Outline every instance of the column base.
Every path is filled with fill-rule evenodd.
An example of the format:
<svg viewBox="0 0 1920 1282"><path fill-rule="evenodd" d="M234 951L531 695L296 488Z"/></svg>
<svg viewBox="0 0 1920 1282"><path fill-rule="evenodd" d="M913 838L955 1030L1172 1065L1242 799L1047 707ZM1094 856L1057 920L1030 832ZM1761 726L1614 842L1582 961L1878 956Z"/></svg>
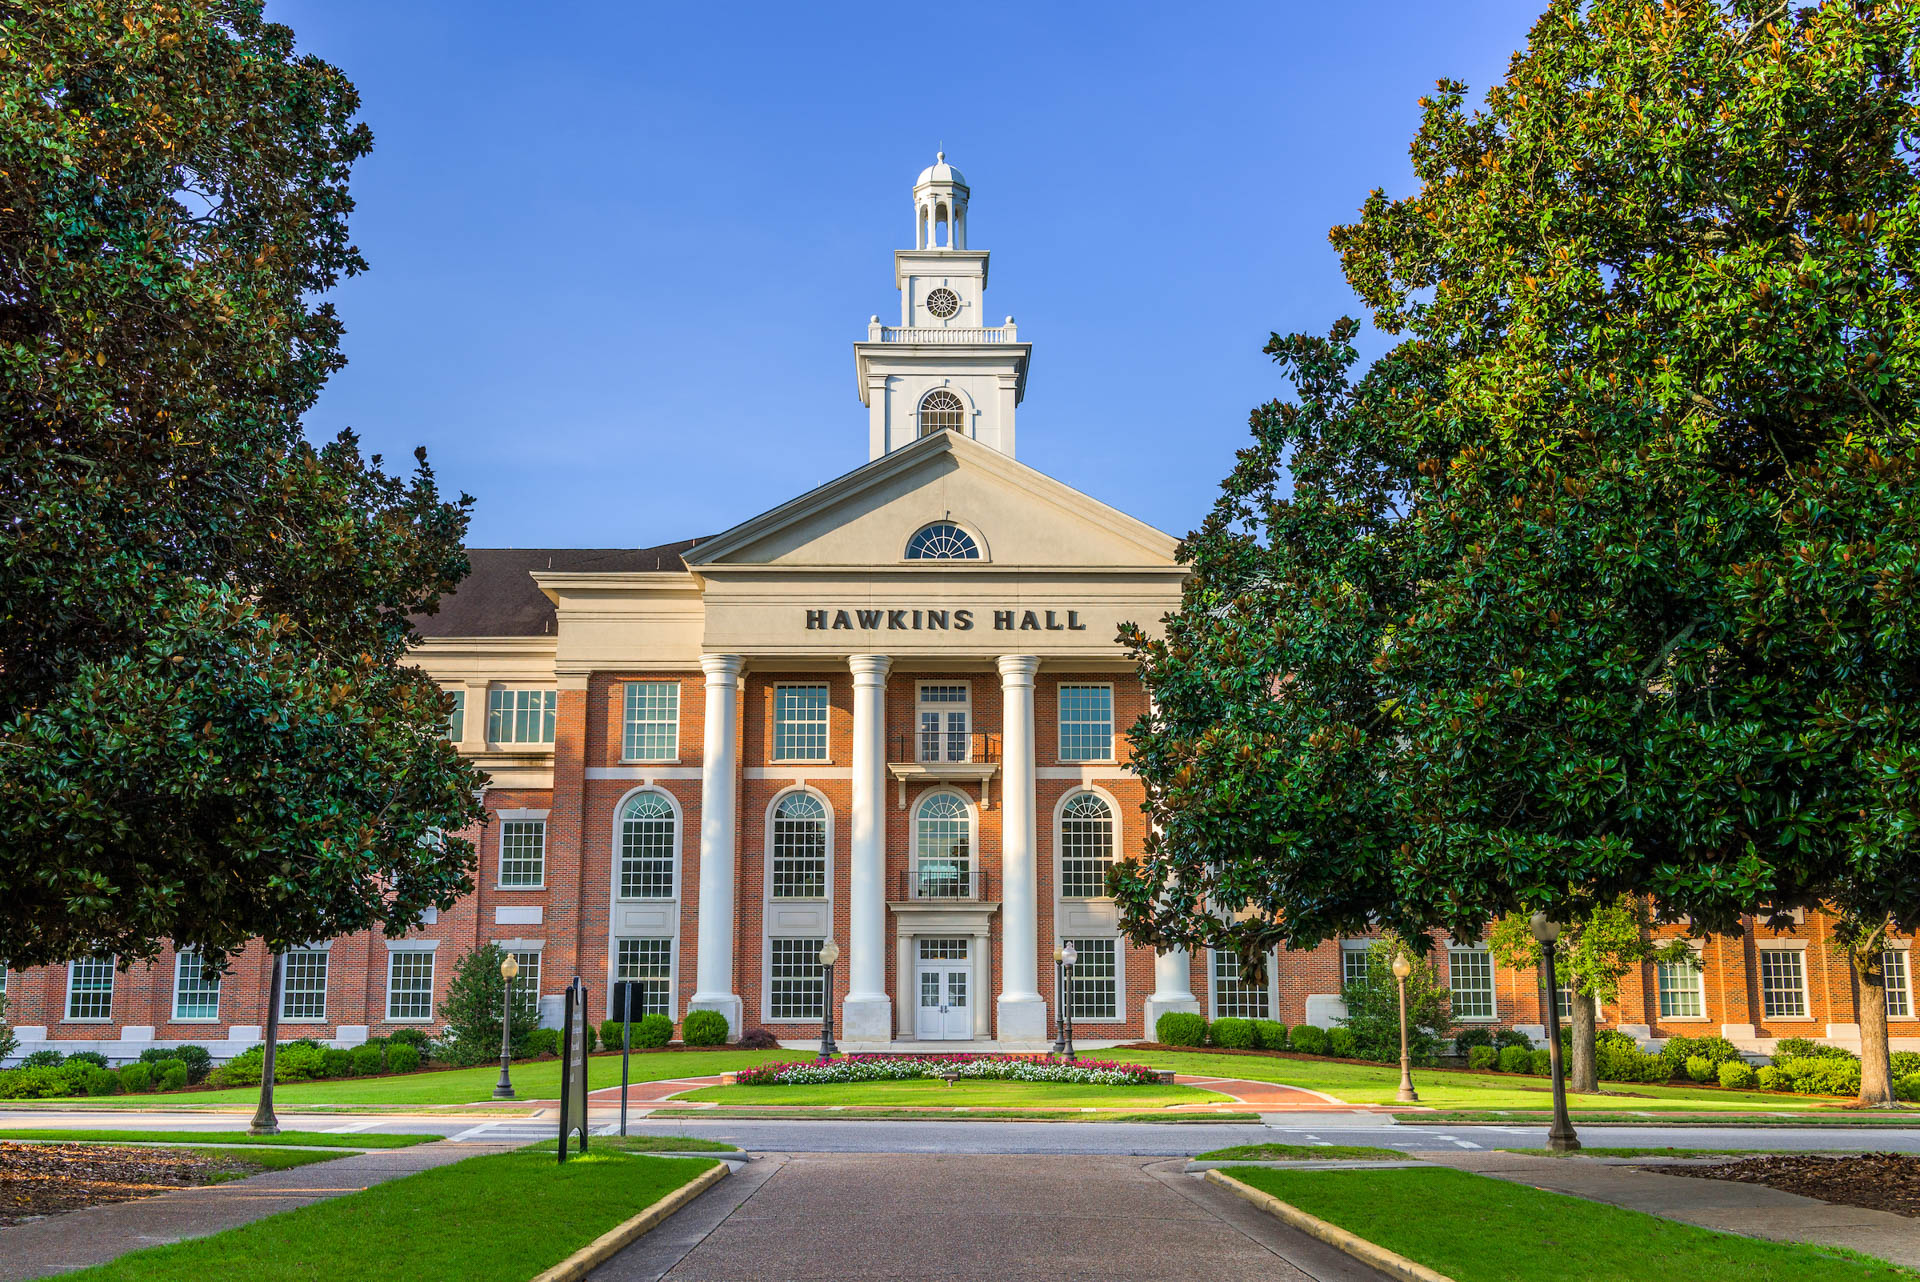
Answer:
<svg viewBox="0 0 1920 1282"><path fill-rule="evenodd" d="M841 1038L849 1042L888 1042L893 1038L891 997L884 995L872 997L850 997L843 999L841 1006Z"/></svg>
<svg viewBox="0 0 1920 1282"><path fill-rule="evenodd" d="M1004 1042L1046 1042L1048 1035L1046 1006L1043 999L1036 995L1029 997L999 997L996 1004L997 1026L997 1040Z"/></svg>
<svg viewBox="0 0 1920 1282"><path fill-rule="evenodd" d="M743 1002L738 994L720 994L716 995L697 995L689 1001L688 1012L699 1010L710 1010L719 1012L726 1018L728 1026L727 1041L732 1042L738 1041L743 1031Z"/></svg>
<svg viewBox="0 0 1920 1282"><path fill-rule="evenodd" d="M1155 1040L1157 1022L1161 1015L1169 1013L1201 1013L1201 1006L1197 997L1190 994L1184 996L1162 997L1156 995L1146 998L1144 1004L1144 1037L1150 1040Z"/></svg>

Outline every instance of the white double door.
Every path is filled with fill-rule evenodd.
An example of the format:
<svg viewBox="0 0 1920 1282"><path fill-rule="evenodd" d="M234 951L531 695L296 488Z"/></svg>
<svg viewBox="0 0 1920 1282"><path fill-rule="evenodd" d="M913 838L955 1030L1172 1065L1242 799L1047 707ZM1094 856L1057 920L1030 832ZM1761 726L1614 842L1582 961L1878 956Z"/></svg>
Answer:
<svg viewBox="0 0 1920 1282"><path fill-rule="evenodd" d="M916 986L918 997L915 1035L918 1040L965 1040L973 1037L971 967L968 962L922 961L917 964Z"/></svg>

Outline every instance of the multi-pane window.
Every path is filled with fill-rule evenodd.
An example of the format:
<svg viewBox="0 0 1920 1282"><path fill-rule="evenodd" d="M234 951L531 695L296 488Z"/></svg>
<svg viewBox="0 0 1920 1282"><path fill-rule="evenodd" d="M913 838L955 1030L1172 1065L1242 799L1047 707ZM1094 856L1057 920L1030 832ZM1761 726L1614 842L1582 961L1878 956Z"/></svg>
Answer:
<svg viewBox="0 0 1920 1282"><path fill-rule="evenodd" d="M291 951L283 956L281 1020L292 1022L324 1022L327 1008L328 952L316 949Z"/></svg>
<svg viewBox="0 0 1920 1282"><path fill-rule="evenodd" d="M822 1019L824 1013L825 991L824 969L817 958L824 941L819 938L775 938L770 940L770 992L769 1019L776 1021L806 1021Z"/></svg>
<svg viewBox="0 0 1920 1282"><path fill-rule="evenodd" d="M971 894L971 815L964 801L952 792L934 792L922 799L916 811L915 833L917 892L923 898L963 898Z"/></svg>
<svg viewBox="0 0 1920 1282"><path fill-rule="evenodd" d="M616 941L616 978L638 982L635 1014L672 1014L671 987L673 940L657 938L624 938Z"/></svg>
<svg viewBox="0 0 1920 1282"><path fill-rule="evenodd" d="M1803 957L1799 950L1761 949L1759 954L1763 1018L1805 1018L1807 1013Z"/></svg>
<svg viewBox="0 0 1920 1282"><path fill-rule="evenodd" d="M965 424L965 405L956 394L941 387L931 392L922 401L919 408L919 428L921 437L942 430L963 431Z"/></svg>
<svg viewBox="0 0 1920 1282"><path fill-rule="evenodd" d="M654 792L640 792L629 799L622 811L621 826L620 895L622 899L667 899L673 897L676 820L672 806L664 795Z"/></svg>
<svg viewBox="0 0 1920 1282"><path fill-rule="evenodd" d="M950 960L955 961L966 961L969 956L969 941L965 938L921 938L918 944L919 960L928 961Z"/></svg>
<svg viewBox="0 0 1920 1282"><path fill-rule="evenodd" d="M918 736L917 755L921 762L964 762L970 758L970 686L964 683L923 683L918 686L917 699Z"/></svg>
<svg viewBox="0 0 1920 1282"><path fill-rule="evenodd" d="M911 538L906 550L906 559L946 560L951 559L980 559L978 544L965 530L950 522L936 522L921 529Z"/></svg>
<svg viewBox="0 0 1920 1282"><path fill-rule="evenodd" d="M534 888L544 885L544 851L545 821L541 819L502 820L500 838L499 886L514 888Z"/></svg>
<svg viewBox="0 0 1920 1282"><path fill-rule="evenodd" d="M781 685L774 689L773 759L777 761L825 761L828 757L828 686L823 685Z"/></svg>
<svg viewBox="0 0 1920 1282"><path fill-rule="evenodd" d="M1270 1019L1270 995L1266 985L1249 982L1242 977L1239 955L1231 950L1212 950L1212 961L1214 984L1214 1017L1255 1018Z"/></svg>
<svg viewBox="0 0 1920 1282"><path fill-rule="evenodd" d="M1118 960L1116 939L1072 939L1076 954L1072 977L1071 1015L1075 1020L1110 1021L1118 1019Z"/></svg>
<svg viewBox="0 0 1920 1282"><path fill-rule="evenodd" d="M1113 862L1114 846L1114 819L1111 809L1102 798L1092 792L1081 792L1069 798L1063 807L1061 825L1061 895L1070 898L1096 898L1107 895L1106 879Z"/></svg>
<svg viewBox="0 0 1920 1282"><path fill-rule="evenodd" d="M81 958L70 962L67 1020L107 1020L111 1018L115 970L113 958Z"/></svg>
<svg viewBox="0 0 1920 1282"><path fill-rule="evenodd" d="M1104 761L1113 759L1113 690L1111 685L1076 685L1062 684L1058 689L1059 756L1062 761Z"/></svg>
<svg viewBox="0 0 1920 1282"><path fill-rule="evenodd" d="M634 681L626 683L623 743L623 758L632 761L669 761L677 759L680 685L677 681Z"/></svg>
<svg viewBox="0 0 1920 1282"><path fill-rule="evenodd" d="M827 845L825 807L818 798L808 793L794 792L783 797L775 809L771 827L770 894L775 899L820 899L826 897Z"/></svg>
<svg viewBox="0 0 1920 1282"><path fill-rule="evenodd" d="M1908 951L1889 949L1884 953L1883 972L1888 1018L1908 1019L1913 1017L1913 1006L1907 962Z"/></svg>
<svg viewBox="0 0 1920 1282"><path fill-rule="evenodd" d="M1702 968L1696 955L1677 960L1657 962L1658 1009L1661 1018L1702 1018L1705 1014Z"/></svg>
<svg viewBox="0 0 1920 1282"><path fill-rule="evenodd" d="M447 691L453 703L447 719L447 737L455 743L463 741L465 733L466 690Z"/></svg>
<svg viewBox="0 0 1920 1282"><path fill-rule="evenodd" d="M558 692L551 690L511 690L497 689L489 692L488 741L495 744L550 744L554 743Z"/></svg>
<svg viewBox="0 0 1920 1282"><path fill-rule="evenodd" d="M432 1018L433 996L434 952L422 949L391 950L389 957L387 1019L392 1020L424 1021Z"/></svg>
<svg viewBox="0 0 1920 1282"><path fill-rule="evenodd" d="M1369 944L1364 941L1346 941L1341 944L1341 974L1342 990L1349 988L1365 988L1369 981Z"/></svg>
<svg viewBox="0 0 1920 1282"><path fill-rule="evenodd" d="M1458 1019L1492 1020L1496 1017L1493 963L1489 950L1481 947L1457 947L1449 949L1449 965L1452 1015Z"/></svg>
<svg viewBox="0 0 1920 1282"><path fill-rule="evenodd" d="M519 969L511 984L517 994L523 994L529 1003L536 1004L540 993L541 951L537 949L531 950L517 950L509 950L509 954L518 964Z"/></svg>
<svg viewBox="0 0 1920 1282"><path fill-rule="evenodd" d="M203 959L198 951L183 949L176 955L173 1019L178 1020L217 1020L221 977L217 972L209 976L203 968Z"/></svg>

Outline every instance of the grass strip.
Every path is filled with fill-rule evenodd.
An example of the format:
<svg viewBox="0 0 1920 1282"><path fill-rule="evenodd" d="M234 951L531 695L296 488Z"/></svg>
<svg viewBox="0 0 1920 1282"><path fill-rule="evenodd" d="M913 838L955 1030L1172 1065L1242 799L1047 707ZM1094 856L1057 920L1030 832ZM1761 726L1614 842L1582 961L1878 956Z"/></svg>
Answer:
<svg viewBox="0 0 1920 1282"><path fill-rule="evenodd" d="M1302 1145L1278 1143L1262 1143L1232 1146L1198 1154L1194 1160L1245 1161L1339 1160L1406 1160L1411 1154L1397 1150L1373 1146L1323 1145Z"/></svg>
<svg viewBox="0 0 1920 1282"><path fill-rule="evenodd" d="M1665 1220L1647 1214L1452 1169L1422 1168L1297 1172L1270 1168L1236 1167L1224 1173L1319 1218L1461 1282L1499 1282L1535 1278L1605 1278L1612 1282L1671 1282L1675 1277L1738 1278L1745 1282L1863 1282L1916 1276L1892 1265L1832 1248L1754 1240Z"/></svg>
<svg viewBox="0 0 1920 1282"><path fill-rule="evenodd" d="M173 1152L183 1152L215 1162L226 1164L227 1168L216 1173L206 1182L216 1184L249 1178L267 1171L287 1169L356 1155L350 1152L292 1148L286 1149L252 1148L243 1150L231 1148L169 1148Z"/></svg>
<svg viewBox="0 0 1920 1282"><path fill-rule="evenodd" d="M1498 1151L1534 1156L1628 1158L1657 1156L1683 1158L1729 1156L1756 1156L1787 1153L1797 1155L1828 1155L1835 1150L1809 1150L1649 1147L1586 1147L1575 1153L1560 1153L1544 1148L1502 1147Z"/></svg>
<svg viewBox="0 0 1920 1282"><path fill-rule="evenodd" d="M1678 1115L1671 1113L1574 1112L1570 1116L1578 1126L1700 1126L1752 1128L1765 1127L1807 1128L1811 1127L1920 1129L1920 1111L1903 1114L1832 1112L1779 1115L1744 1113L1733 1116L1725 1114ZM1532 1123L1546 1123L1552 1119L1549 1111L1442 1111L1425 1113L1395 1113L1401 1122L1421 1126Z"/></svg>
<svg viewBox="0 0 1920 1282"><path fill-rule="evenodd" d="M710 1110L657 1108L648 1111L647 1121L691 1120L718 1121L747 1120L886 1120L946 1122L997 1121L1084 1122L1179 1124L1218 1124L1259 1122L1260 1114L1251 1112L1181 1113L1137 1113L1115 1110L999 1110L991 1109L945 1110L849 1106L844 1108L753 1109L739 1106Z"/></svg>
<svg viewBox="0 0 1920 1282"><path fill-rule="evenodd" d="M610 1151L628 1153L650 1153L741 1152L737 1146L717 1141L685 1136L630 1135L625 1137L595 1135L590 1138L590 1152ZM556 1152L558 1140L542 1141L529 1147L539 1151Z"/></svg>
<svg viewBox="0 0 1920 1282"><path fill-rule="evenodd" d="M712 1161L592 1153L561 1165L549 1154L523 1150L452 1163L202 1238L134 1252L102 1266L62 1275L77 1282L172 1282L191 1277L243 1277L252 1282L308 1282L323 1278L457 1278L464 1282L525 1282L712 1167Z"/></svg>
<svg viewBox="0 0 1920 1282"><path fill-rule="evenodd" d="M41 1128L0 1129L0 1140L46 1140L81 1143L140 1143L254 1145L279 1148L316 1146L350 1149L392 1149L439 1141L446 1137L432 1134L339 1134L304 1131L288 1131L272 1136L256 1136L244 1131L188 1131Z"/></svg>

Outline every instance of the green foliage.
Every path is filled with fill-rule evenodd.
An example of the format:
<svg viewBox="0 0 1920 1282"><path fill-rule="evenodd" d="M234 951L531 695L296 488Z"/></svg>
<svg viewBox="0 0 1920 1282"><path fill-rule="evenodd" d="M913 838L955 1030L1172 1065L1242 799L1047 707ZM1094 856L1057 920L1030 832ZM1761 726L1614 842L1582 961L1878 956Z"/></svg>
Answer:
<svg viewBox="0 0 1920 1282"><path fill-rule="evenodd" d="M1797 1094L1811 1094L1849 1096L1857 1095L1860 1087L1861 1065L1855 1057L1803 1056L1777 1060L1773 1067L1777 1076L1775 1089L1787 1090Z"/></svg>
<svg viewBox="0 0 1920 1282"><path fill-rule="evenodd" d="M1176 1046L1201 1046L1207 1041L1208 1023L1202 1015L1192 1012L1169 1011L1160 1015L1156 1021L1155 1038L1159 1043Z"/></svg>
<svg viewBox="0 0 1920 1282"><path fill-rule="evenodd" d="M622 1046L623 1032L623 1023L618 1020L608 1019L601 1022L598 1035L600 1042L611 1049L616 1049Z"/></svg>
<svg viewBox="0 0 1920 1282"><path fill-rule="evenodd" d="M1543 1048L1529 1052L1529 1071L1536 1076L1551 1076L1551 1050Z"/></svg>
<svg viewBox="0 0 1920 1282"><path fill-rule="evenodd" d="M1290 1033L1290 1044L1292 1049L1304 1054L1323 1055L1328 1054L1329 1038L1326 1030L1316 1026L1304 1024L1292 1029Z"/></svg>
<svg viewBox="0 0 1920 1282"><path fill-rule="evenodd" d="M1920 1072L1920 1051L1898 1051L1890 1053L1890 1065L1893 1076L1897 1079Z"/></svg>
<svg viewBox="0 0 1920 1282"><path fill-rule="evenodd" d="M190 1083L190 1070L188 1065L176 1060L167 1063L159 1070L158 1089L165 1091L177 1091L185 1089Z"/></svg>
<svg viewBox="0 0 1920 1282"><path fill-rule="evenodd" d="M81 1084L73 1074L64 1071L57 1065L37 1064L0 1072L0 1099L25 1099L66 1097L81 1093Z"/></svg>
<svg viewBox="0 0 1920 1282"><path fill-rule="evenodd" d="M383 1072L385 1068L386 1053L383 1047L364 1043L349 1051L349 1073L354 1076L372 1076Z"/></svg>
<svg viewBox="0 0 1920 1282"><path fill-rule="evenodd" d="M1791 1059L1814 1059L1825 1058L1857 1061L1858 1057L1841 1047L1804 1038L1783 1038L1776 1042L1773 1057L1776 1063Z"/></svg>
<svg viewBox="0 0 1920 1282"><path fill-rule="evenodd" d="M634 1026L633 1040L635 1046L650 1048L664 1047L672 1040L673 1022L669 1016L661 1013L653 1013L643 1016Z"/></svg>
<svg viewBox="0 0 1920 1282"><path fill-rule="evenodd" d="M537 1028L528 1034L526 1041L526 1055L531 1056L558 1055L560 1030L548 1028Z"/></svg>
<svg viewBox="0 0 1920 1282"><path fill-rule="evenodd" d="M148 1063L134 1062L119 1069L117 1074L121 1089L128 1094L149 1092L155 1084L153 1070Z"/></svg>
<svg viewBox="0 0 1920 1282"><path fill-rule="evenodd" d="M1440 982L1432 961L1392 932L1385 932L1371 942L1366 953L1367 977L1364 983L1344 985L1341 993L1347 1012L1341 1026L1354 1035L1357 1056L1380 1062L1398 1062L1400 1026L1397 983L1391 969L1394 956L1405 947L1412 965L1405 983L1407 1005L1409 1054L1414 1062L1428 1065L1444 1046L1450 1021L1450 990Z"/></svg>
<svg viewBox="0 0 1920 1282"><path fill-rule="evenodd" d="M687 1013L682 1023L682 1041L689 1046L717 1046L725 1042L729 1030L725 1016L716 1011L698 1010Z"/></svg>
<svg viewBox="0 0 1920 1282"><path fill-rule="evenodd" d="M55 1067L62 1063L65 1057L58 1049L44 1048L30 1053L22 1058L20 1067Z"/></svg>
<svg viewBox="0 0 1920 1282"><path fill-rule="evenodd" d="M1764 1065L1756 1069L1756 1083L1762 1090L1776 1090L1783 1089L1783 1079L1779 1069L1771 1065Z"/></svg>
<svg viewBox="0 0 1920 1282"><path fill-rule="evenodd" d="M1215 1045L1231 1049L1252 1049L1256 1047L1257 1037L1251 1021L1243 1018L1226 1017L1215 1019L1210 1026L1211 1040Z"/></svg>
<svg viewBox="0 0 1920 1282"><path fill-rule="evenodd" d="M110 1063L104 1053L90 1050L81 1050L68 1053L65 1062L70 1065L81 1064L106 1069Z"/></svg>
<svg viewBox="0 0 1920 1282"><path fill-rule="evenodd" d="M427 1050L432 1041L431 1035L426 1030L415 1027L401 1027L386 1036L383 1040L388 1045L407 1045L418 1051L426 1058Z"/></svg>
<svg viewBox="0 0 1920 1282"><path fill-rule="evenodd" d="M1256 1018L1253 1022L1257 1044L1260 1049L1273 1050L1284 1050L1287 1046L1287 1027L1278 1021Z"/></svg>
<svg viewBox="0 0 1920 1282"><path fill-rule="evenodd" d="M177 1061L185 1065L190 1083L197 1083L205 1079L211 1068L211 1054L206 1047L195 1044L185 1044L180 1046L150 1047L142 1051L140 1057L141 1061L153 1064L156 1072L164 1072L161 1066Z"/></svg>
<svg viewBox="0 0 1920 1282"><path fill-rule="evenodd" d="M1477 1045L1470 1048L1467 1059L1469 1068L1486 1071L1501 1071L1500 1052L1490 1045Z"/></svg>
<svg viewBox="0 0 1920 1282"><path fill-rule="evenodd" d="M1516 1045L1509 1045L1498 1049L1498 1065L1501 1072L1522 1074L1531 1072L1534 1052L1529 1048Z"/></svg>
<svg viewBox="0 0 1920 1282"><path fill-rule="evenodd" d="M331 1078L348 1076L352 1070L352 1058L349 1050L336 1048L328 1048L322 1051L321 1077Z"/></svg>
<svg viewBox="0 0 1920 1282"><path fill-rule="evenodd" d="M1755 1069L1743 1061L1721 1062L1717 1068L1717 1080L1722 1087L1730 1089L1752 1089L1760 1083Z"/></svg>
<svg viewBox="0 0 1920 1282"><path fill-rule="evenodd" d="M446 1023L444 1054L449 1063L466 1066L498 1059L501 1052L502 1016L508 983L499 972L507 953L497 945L488 943L469 950L458 962L438 1011ZM516 983L512 987L510 1045L520 1048L538 1024L537 998L529 989ZM613 1045L618 1044L617 1025Z"/></svg>
<svg viewBox="0 0 1920 1282"><path fill-rule="evenodd" d="M1692 1081L1704 1084L1714 1080L1717 1075L1717 1065L1703 1056L1696 1055L1688 1058L1684 1064L1684 1071Z"/></svg>
<svg viewBox="0 0 1920 1282"><path fill-rule="evenodd" d="M1895 1097L1901 1101L1920 1103L1920 1071L1899 1076L1895 1082Z"/></svg>
<svg viewBox="0 0 1920 1282"><path fill-rule="evenodd" d="M1596 1060L1600 1079L1604 1081L1625 1082L1664 1082L1671 1078L1668 1061L1659 1056L1642 1051L1633 1038L1614 1030L1603 1030L1596 1035Z"/></svg>
<svg viewBox="0 0 1920 1282"><path fill-rule="evenodd" d="M421 1066L422 1059L417 1047L404 1043L397 1043L390 1046L387 1052L386 1061L388 1071L394 1073L409 1073L417 1071Z"/></svg>
<svg viewBox="0 0 1920 1282"><path fill-rule="evenodd" d="M1704 1059L1717 1070L1719 1065L1731 1062L1743 1062L1739 1050L1726 1038L1718 1036L1694 1037L1674 1036L1668 1038L1660 1053L1669 1077L1675 1077L1688 1070L1689 1061L1696 1057Z"/></svg>
<svg viewBox="0 0 1920 1282"><path fill-rule="evenodd" d="M82 1094L89 1096L108 1096L122 1093L123 1087L119 1077L111 1070L85 1063L78 1075Z"/></svg>
<svg viewBox="0 0 1920 1282"><path fill-rule="evenodd" d="M446 836L482 819L479 772L441 734L447 698L410 659L410 615L431 609L463 576L467 500L443 503L422 453L410 478L387 475L348 432L316 448L302 422L342 358L329 289L365 266L348 237L349 171L372 145L352 83L262 18L260 0L188 0L161 7L55 1L7 8L0 56L0 425L8 465L0 475L0 771L0 954L19 967L90 953L148 960L172 939L192 939L214 966L255 936L277 946L381 926L396 934L471 889L472 844Z"/></svg>
<svg viewBox="0 0 1920 1282"><path fill-rule="evenodd" d="M13 1055L18 1045L18 1039L11 1026L6 1019L7 999L4 992L0 992L0 1062Z"/></svg>
<svg viewBox="0 0 1920 1282"><path fill-rule="evenodd" d="M1647 961L1677 961L1692 951L1684 939L1654 940L1649 933L1653 924L1645 903L1635 895L1622 894L1609 901L1593 904L1565 921L1556 948L1556 978L1577 992L1611 1005L1618 1002L1620 980ZM1495 920L1488 932L1488 947L1500 964L1517 969L1537 969L1542 965L1541 946L1532 933L1531 914L1513 913Z"/></svg>
<svg viewBox="0 0 1920 1282"><path fill-rule="evenodd" d="M1338 1026L1328 1030L1328 1053L1334 1056L1348 1058L1355 1058L1359 1056L1360 1047L1356 1035L1349 1027Z"/></svg>
<svg viewBox="0 0 1920 1282"><path fill-rule="evenodd" d="M1530 1051L1533 1049L1533 1042L1530 1036L1520 1030L1511 1028L1502 1028L1495 1031L1492 1042L1499 1049L1518 1048Z"/></svg>
<svg viewBox="0 0 1920 1282"><path fill-rule="evenodd" d="M1490 1047L1493 1043L1492 1029L1482 1026L1468 1026L1457 1031L1453 1039L1454 1054L1463 1057L1470 1056L1472 1050L1478 1047Z"/></svg>

